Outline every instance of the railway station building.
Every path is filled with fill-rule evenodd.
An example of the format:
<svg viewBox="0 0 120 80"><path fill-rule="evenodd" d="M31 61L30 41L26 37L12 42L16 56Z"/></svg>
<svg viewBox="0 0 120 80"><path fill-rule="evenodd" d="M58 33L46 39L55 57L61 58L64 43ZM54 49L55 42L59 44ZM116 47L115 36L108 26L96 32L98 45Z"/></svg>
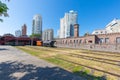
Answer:
<svg viewBox="0 0 120 80"><path fill-rule="evenodd" d="M0 37L0 45L7 45L18 46L31 45L36 45L36 41L40 40L36 38L31 39L30 37L23 37L25 36L21 37L15 37L11 34L6 34Z"/></svg>

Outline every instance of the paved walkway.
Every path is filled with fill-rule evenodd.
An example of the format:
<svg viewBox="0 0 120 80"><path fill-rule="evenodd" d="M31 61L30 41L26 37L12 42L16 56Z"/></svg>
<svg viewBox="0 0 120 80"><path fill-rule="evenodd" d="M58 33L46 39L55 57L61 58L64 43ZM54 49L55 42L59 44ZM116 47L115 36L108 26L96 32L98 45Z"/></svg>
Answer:
<svg viewBox="0 0 120 80"><path fill-rule="evenodd" d="M13 47L9 46L0 46L0 80L86 80L84 79L79 77L67 71L60 68L58 68L58 67L43 60L37 58L19 50Z"/></svg>

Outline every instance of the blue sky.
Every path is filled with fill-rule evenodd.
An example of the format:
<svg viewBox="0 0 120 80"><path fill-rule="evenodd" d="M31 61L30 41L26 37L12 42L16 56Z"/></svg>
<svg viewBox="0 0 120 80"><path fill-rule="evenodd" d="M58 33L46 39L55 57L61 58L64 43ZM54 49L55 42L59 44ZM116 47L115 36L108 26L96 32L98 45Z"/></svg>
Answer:
<svg viewBox="0 0 120 80"><path fill-rule="evenodd" d="M115 18L120 18L120 0L12 0L9 2L4 2L8 5L9 9L8 14L9 12L10 17L4 18L5 17L0 17L4 19L4 21L2 24L0 21L0 35L2 35L5 33L10 33L14 34L15 32L15 30L21 29L21 27L24 23L26 24L28 28L27 30L27 34L30 35L32 31L32 19L35 14L39 14L42 16L43 20L43 31L44 29L53 28L56 37L57 31L60 27L60 18L64 17L64 13L67 12L71 11L69 10L74 10L78 12L78 22L80 25L80 36L84 35L85 31L86 32L92 33L93 30L98 29L104 29L107 24L112 20Z"/></svg>

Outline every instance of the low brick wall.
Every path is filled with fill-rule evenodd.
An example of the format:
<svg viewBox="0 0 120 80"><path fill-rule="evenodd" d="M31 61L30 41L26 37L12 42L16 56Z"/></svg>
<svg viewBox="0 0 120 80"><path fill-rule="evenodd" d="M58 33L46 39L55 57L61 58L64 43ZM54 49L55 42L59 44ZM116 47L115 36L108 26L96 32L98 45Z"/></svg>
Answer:
<svg viewBox="0 0 120 80"><path fill-rule="evenodd" d="M120 45L113 44L115 45L111 44L105 44L99 45L95 44L97 45L91 45L91 48L89 49L94 50L102 51L115 52L120 52Z"/></svg>
<svg viewBox="0 0 120 80"><path fill-rule="evenodd" d="M101 51L114 52L120 52L120 44L72 44L66 45L62 44L58 44L54 46L60 47L73 48L81 49L94 50Z"/></svg>

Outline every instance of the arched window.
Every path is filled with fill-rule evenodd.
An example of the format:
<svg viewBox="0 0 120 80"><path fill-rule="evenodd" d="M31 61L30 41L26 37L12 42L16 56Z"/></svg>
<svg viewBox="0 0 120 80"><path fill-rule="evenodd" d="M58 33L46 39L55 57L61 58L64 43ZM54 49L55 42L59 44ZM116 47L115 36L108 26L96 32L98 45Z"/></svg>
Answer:
<svg viewBox="0 0 120 80"><path fill-rule="evenodd" d="M72 40L70 40L70 43L72 43Z"/></svg>
<svg viewBox="0 0 120 80"><path fill-rule="evenodd" d="M67 43L67 39L65 43L66 45Z"/></svg>
<svg viewBox="0 0 120 80"><path fill-rule="evenodd" d="M64 40L62 42L64 45Z"/></svg>
<svg viewBox="0 0 120 80"><path fill-rule="evenodd" d="M75 39L74 42L75 44Z"/></svg>
<svg viewBox="0 0 120 80"><path fill-rule="evenodd" d="M79 44L83 43L82 42L82 40L79 40Z"/></svg>
<svg viewBox="0 0 120 80"><path fill-rule="evenodd" d="M78 40L76 40L76 43L78 43Z"/></svg>
<svg viewBox="0 0 120 80"><path fill-rule="evenodd" d="M85 38L84 41L85 45L87 42L87 40Z"/></svg>

